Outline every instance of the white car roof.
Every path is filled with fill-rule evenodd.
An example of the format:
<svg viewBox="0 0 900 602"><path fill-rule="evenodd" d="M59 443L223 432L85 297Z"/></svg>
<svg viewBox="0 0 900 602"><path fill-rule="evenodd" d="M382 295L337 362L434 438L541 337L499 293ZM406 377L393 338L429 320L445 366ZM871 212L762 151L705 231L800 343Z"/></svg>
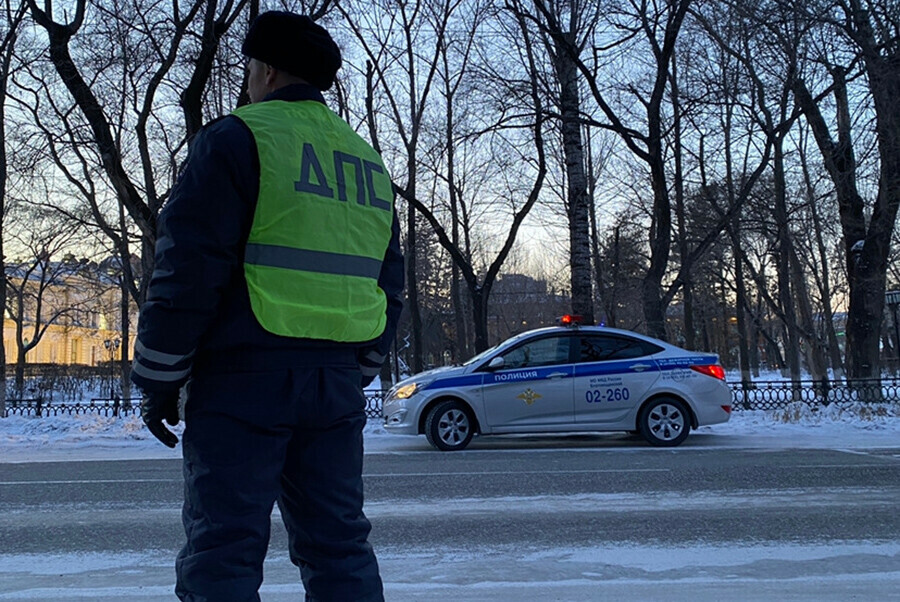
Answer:
<svg viewBox="0 0 900 602"><path fill-rule="evenodd" d="M545 334L562 333L578 333L605 334L618 335L637 339L655 344L668 350L689 353L693 353L666 342L652 337L631 331L603 326L552 326L526 331L513 336L501 343L498 347L505 347L507 343Z"/></svg>

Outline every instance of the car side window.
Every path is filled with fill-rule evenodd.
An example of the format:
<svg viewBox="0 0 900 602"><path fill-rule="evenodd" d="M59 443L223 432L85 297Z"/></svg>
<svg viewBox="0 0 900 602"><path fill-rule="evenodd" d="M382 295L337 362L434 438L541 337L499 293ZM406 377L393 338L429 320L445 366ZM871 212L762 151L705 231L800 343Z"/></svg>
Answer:
<svg viewBox="0 0 900 602"><path fill-rule="evenodd" d="M579 358L579 362L592 362L629 359L650 355L663 349L646 341L624 337L604 335L595 336L583 336L581 340Z"/></svg>
<svg viewBox="0 0 900 602"><path fill-rule="evenodd" d="M504 369L511 369L569 363L571 337L548 337L525 343L504 354Z"/></svg>

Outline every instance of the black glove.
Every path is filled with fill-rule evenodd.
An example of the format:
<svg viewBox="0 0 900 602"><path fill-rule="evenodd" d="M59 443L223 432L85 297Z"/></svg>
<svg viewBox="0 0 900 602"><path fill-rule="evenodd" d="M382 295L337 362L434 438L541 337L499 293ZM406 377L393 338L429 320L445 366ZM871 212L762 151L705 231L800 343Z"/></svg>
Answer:
<svg viewBox="0 0 900 602"><path fill-rule="evenodd" d="M144 394L141 404L142 419L149 430L157 439L170 448L174 448L179 439L167 428L163 424L163 418L173 427L179 423L178 405L179 390L166 392L148 392Z"/></svg>
<svg viewBox="0 0 900 602"><path fill-rule="evenodd" d="M362 387L364 388L369 385L380 372L385 356L380 353L376 349L360 350L358 360L362 376Z"/></svg>

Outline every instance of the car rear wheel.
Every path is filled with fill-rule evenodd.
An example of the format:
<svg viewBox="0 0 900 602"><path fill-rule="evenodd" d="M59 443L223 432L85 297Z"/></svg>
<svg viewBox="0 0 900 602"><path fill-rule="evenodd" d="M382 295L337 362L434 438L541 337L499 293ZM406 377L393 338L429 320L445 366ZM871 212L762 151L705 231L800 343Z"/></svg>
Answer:
<svg viewBox="0 0 900 602"><path fill-rule="evenodd" d="M444 401L433 407L428 414L425 423L425 432L428 442L437 449L443 451L456 451L464 449L472 439L474 432L474 420L468 407L457 401Z"/></svg>
<svg viewBox="0 0 900 602"><path fill-rule="evenodd" d="M682 401L667 397L653 400L641 411L638 425L642 436L653 446L666 447L674 447L680 445L687 437L690 431L691 423L689 411Z"/></svg>

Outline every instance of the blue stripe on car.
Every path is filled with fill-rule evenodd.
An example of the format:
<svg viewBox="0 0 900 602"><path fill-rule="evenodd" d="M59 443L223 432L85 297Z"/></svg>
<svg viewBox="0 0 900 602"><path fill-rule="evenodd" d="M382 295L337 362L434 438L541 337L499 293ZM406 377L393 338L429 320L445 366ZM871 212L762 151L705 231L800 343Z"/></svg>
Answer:
<svg viewBox="0 0 900 602"><path fill-rule="evenodd" d="M481 384L484 374L474 374L435 380L421 390L423 390L469 386Z"/></svg>
<svg viewBox="0 0 900 602"><path fill-rule="evenodd" d="M575 377L586 376L618 374L641 372L655 372L660 370L656 361L645 358L638 358L634 360L603 363L580 364L575 367ZM638 365L643 367L640 369L633 369L632 367Z"/></svg>
<svg viewBox="0 0 900 602"><path fill-rule="evenodd" d="M557 374L561 371L567 372L566 376L587 376L632 373L637 371L631 366L642 365L641 372L651 372L684 369L696 365L711 365L717 362L716 356L690 356L692 357L655 359L645 358L636 358L632 360L583 364L573 365L569 365L529 368L513 371L493 373L481 373L438 379L426 386L421 390L429 390L501 383L523 382L546 379L552 374Z"/></svg>
<svg viewBox="0 0 900 602"><path fill-rule="evenodd" d="M573 374L572 365L552 365L554 366L526 368L514 371L493 373L486 375L484 383L486 385L501 383L506 383L521 382L546 379L552 376L560 377L564 376L570 378Z"/></svg>

